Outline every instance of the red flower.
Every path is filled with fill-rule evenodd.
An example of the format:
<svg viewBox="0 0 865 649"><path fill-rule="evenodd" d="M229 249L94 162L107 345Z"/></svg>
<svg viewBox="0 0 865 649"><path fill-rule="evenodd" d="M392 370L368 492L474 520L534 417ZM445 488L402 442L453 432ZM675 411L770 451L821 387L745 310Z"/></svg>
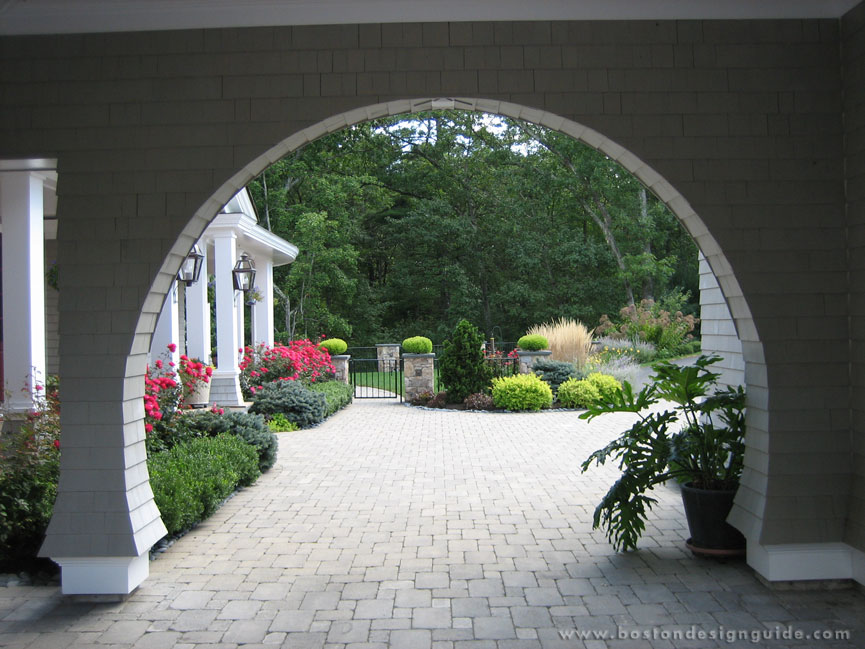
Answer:
<svg viewBox="0 0 865 649"><path fill-rule="evenodd" d="M54 440L53 444L55 448L59 449L60 447L60 441L58 440Z"/></svg>
<svg viewBox="0 0 865 649"><path fill-rule="evenodd" d="M177 345L174 343L169 343L167 346L167 350L168 348L169 352L174 353L177 349Z"/></svg>

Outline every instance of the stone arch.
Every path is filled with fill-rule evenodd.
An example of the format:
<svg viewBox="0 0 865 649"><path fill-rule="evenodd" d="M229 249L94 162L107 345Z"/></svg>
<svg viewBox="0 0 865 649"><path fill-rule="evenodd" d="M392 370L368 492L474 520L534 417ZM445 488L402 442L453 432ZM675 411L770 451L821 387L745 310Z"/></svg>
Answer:
<svg viewBox="0 0 865 649"><path fill-rule="evenodd" d="M251 160L220 186L194 213L166 255L145 299L136 325L132 350L127 359L123 402L140 398L140 384L155 318L186 254L221 208L240 190L272 164L302 146L323 136L366 121L388 116L435 110L462 110L495 114L526 121L566 134L604 153L634 175L674 213L694 240L707 261L718 282L743 345L742 351L746 367L745 375L749 397L748 412L749 440L755 435L765 435L768 423L765 357L751 311L731 265L716 239L685 197L654 169L636 155L610 138L589 127L547 111L511 102L476 98L422 98L390 101L353 109L327 118L298 131ZM751 461L746 453L746 467L731 521L754 541L759 541L761 505L766 479L759 470L759 457ZM136 423L126 410L127 425ZM755 401L750 395L759 395Z"/></svg>

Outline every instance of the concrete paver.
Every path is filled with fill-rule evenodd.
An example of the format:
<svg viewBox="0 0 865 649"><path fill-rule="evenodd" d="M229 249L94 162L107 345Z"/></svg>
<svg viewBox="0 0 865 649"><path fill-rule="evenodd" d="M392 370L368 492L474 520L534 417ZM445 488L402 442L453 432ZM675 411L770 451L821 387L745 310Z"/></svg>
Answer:
<svg viewBox="0 0 865 649"><path fill-rule="evenodd" d="M860 590L775 591L766 587L743 562L719 563L693 557L683 547L687 532L679 494L673 486L655 489L657 501L638 552L618 555L591 525L593 508L617 475L611 466L580 473L581 461L628 425L629 415L610 415L588 424L571 412L500 414L419 410L387 401L359 401L314 429L281 435L278 464L254 485L236 494L211 518L152 560L150 578L124 602L93 604L67 601L56 587L0 586L0 648L98 647L102 649L280 647L299 649L395 647L401 649L605 647L865 646L865 597ZM722 627L728 633L849 631L849 638L814 641L717 637ZM675 631L707 634L703 639L671 639Z"/></svg>

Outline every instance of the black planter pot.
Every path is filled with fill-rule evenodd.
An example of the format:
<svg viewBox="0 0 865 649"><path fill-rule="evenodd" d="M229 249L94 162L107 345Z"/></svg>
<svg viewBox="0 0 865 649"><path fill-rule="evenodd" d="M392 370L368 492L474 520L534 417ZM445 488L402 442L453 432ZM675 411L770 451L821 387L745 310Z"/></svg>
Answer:
<svg viewBox="0 0 865 649"><path fill-rule="evenodd" d="M688 484L681 485L682 498L691 536L687 545L694 553L721 556L734 556L744 554L746 541L743 535L736 529L726 522L726 518L732 508L735 490L711 490L694 488Z"/></svg>

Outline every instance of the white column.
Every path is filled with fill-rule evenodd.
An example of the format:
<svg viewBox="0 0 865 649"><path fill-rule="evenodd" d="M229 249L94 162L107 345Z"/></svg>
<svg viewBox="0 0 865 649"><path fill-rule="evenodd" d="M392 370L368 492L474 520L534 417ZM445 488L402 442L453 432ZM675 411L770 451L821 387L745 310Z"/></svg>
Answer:
<svg viewBox="0 0 865 649"><path fill-rule="evenodd" d="M253 307L254 315L252 320L254 328L252 333L254 346L262 343L272 346L274 342L274 320L273 297L273 265L270 259L261 261L257 266L256 283L263 297Z"/></svg>
<svg viewBox="0 0 865 649"><path fill-rule="evenodd" d="M238 342L237 340L236 350L245 346L245 305L246 293L239 291L235 291L235 309L237 320Z"/></svg>
<svg viewBox="0 0 865 649"><path fill-rule="evenodd" d="M236 235L230 231L220 231L214 234L214 263L216 284L217 366L213 376L211 392L211 399L221 405L239 405L244 402L240 391L238 354L239 342L237 308L237 299L233 285L232 273L237 257Z"/></svg>
<svg viewBox="0 0 865 649"><path fill-rule="evenodd" d="M2 220L3 304L3 355L5 391L8 396L5 406L12 411L28 411L32 409L32 400L38 393L36 385L45 385L45 326L43 208L43 180L36 174L24 171L0 173L0 216Z"/></svg>
<svg viewBox="0 0 865 649"><path fill-rule="evenodd" d="M193 285L185 288L186 308L186 328L187 354L208 364L210 363L211 350L210 305L208 301L207 246L204 242L200 242L200 247L205 256L202 262L202 270L200 279Z"/></svg>
<svg viewBox="0 0 865 649"><path fill-rule="evenodd" d="M152 363L161 358L178 364L180 351L178 346L180 338L177 281L174 281L167 295L151 339L150 357ZM169 343L175 345L174 351L170 352L168 348Z"/></svg>

